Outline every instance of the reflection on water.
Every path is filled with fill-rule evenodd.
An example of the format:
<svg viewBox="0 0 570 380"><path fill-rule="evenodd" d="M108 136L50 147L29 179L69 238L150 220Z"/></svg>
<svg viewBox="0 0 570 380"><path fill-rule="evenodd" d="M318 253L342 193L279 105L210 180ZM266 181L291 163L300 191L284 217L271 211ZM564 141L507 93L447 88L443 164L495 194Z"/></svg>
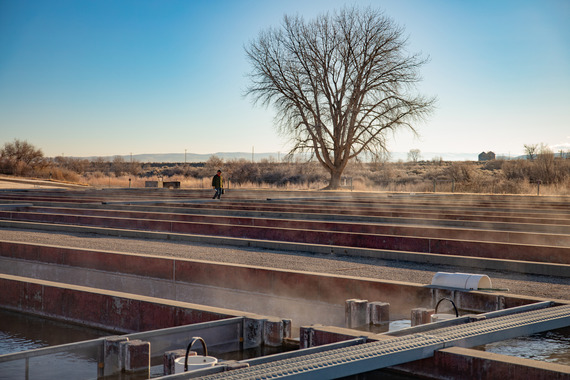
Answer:
<svg viewBox="0 0 570 380"><path fill-rule="evenodd" d="M0 308L0 355L38 348L94 339L104 336L108 336L113 334L103 331L34 316L11 312Z"/></svg>
<svg viewBox="0 0 570 380"><path fill-rule="evenodd" d="M81 357L72 353L59 353L56 354L30 358L26 370L26 361L22 360L0 363L0 379L7 380L22 379L47 380L60 378L62 373L62 368L65 368L65 373L69 378L80 379L97 379L97 361L89 358Z"/></svg>
<svg viewBox="0 0 570 380"><path fill-rule="evenodd" d="M529 359L565 365L570 365L570 327L564 328L522 337L515 338L480 346L473 348L483 351Z"/></svg>
<svg viewBox="0 0 570 380"><path fill-rule="evenodd" d="M0 309L0 355L57 345L94 339L112 334L107 332L28 315L16 313ZM61 369L65 368L66 373L72 378L79 379L92 379L97 377L97 359L71 353L60 353L29 358L26 369L26 360L20 360L0 363L0 380L25 379L27 370L27 379L55 379L61 374Z"/></svg>

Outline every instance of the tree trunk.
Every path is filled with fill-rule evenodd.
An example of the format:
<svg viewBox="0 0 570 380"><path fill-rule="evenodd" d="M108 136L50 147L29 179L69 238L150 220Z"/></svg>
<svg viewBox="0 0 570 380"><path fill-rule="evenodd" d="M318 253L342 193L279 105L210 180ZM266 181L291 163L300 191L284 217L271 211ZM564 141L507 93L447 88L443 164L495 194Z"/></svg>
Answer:
<svg viewBox="0 0 570 380"><path fill-rule="evenodd" d="M330 180L329 185L324 189L327 190L336 190L340 188L342 171L331 170L330 175Z"/></svg>

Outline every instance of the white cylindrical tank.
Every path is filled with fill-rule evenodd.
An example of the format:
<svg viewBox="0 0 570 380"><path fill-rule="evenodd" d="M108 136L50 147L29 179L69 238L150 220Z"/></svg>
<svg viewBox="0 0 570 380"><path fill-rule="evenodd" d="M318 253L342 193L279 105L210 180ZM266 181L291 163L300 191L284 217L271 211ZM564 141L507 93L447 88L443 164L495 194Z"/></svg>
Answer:
<svg viewBox="0 0 570 380"><path fill-rule="evenodd" d="M492 288L491 280L487 275L479 274L459 273L437 272L432 279L431 285L463 289L475 290L484 288L488 289Z"/></svg>
<svg viewBox="0 0 570 380"><path fill-rule="evenodd" d="M189 356L187 364L188 364L188 371L191 371L203 368L210 367L214 366L217 362L217 358L210 356L194 355L196 356ZM183 373L185 364L185 357L180 357L175 360L175 374Z"/></svg>

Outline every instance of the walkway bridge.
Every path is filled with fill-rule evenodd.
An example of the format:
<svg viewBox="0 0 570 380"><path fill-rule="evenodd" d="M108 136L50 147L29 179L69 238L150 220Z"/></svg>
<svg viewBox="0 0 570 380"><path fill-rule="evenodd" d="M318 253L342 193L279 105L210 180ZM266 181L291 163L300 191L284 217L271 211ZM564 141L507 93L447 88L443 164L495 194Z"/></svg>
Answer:
<svg viewBox="0 0 570 380"><path fill-rule="evenodd" d="M226 379L236 380L247 379L325 379L340 378L364 373L433 356L435 351L454 346L471 347L511 338L550 330L563 327L570 326L570 305L563 305L505 315L505 310L476 316L469 323L439 328L437 323L430 325L432 329L397 337L391 337L385 333L384 338L378 341L303 355L303 351L274 355L273 358L286 357L281 359L268 361L268 357L246 361L250 366L245 368L212 374L212 372L223 370L224 367L195 371L194 375L186 374L169 376L168 378L192 378L200 376L203 380ZM419 328L425 330L425 325Z"/></svg>

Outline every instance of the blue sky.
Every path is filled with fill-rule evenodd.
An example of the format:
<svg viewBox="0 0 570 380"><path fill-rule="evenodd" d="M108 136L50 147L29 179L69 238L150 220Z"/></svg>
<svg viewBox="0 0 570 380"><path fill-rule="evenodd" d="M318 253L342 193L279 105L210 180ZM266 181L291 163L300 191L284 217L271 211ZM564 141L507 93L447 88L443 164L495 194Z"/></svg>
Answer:
<svg viewBox="0 0 570 380"><path fill-rule="evenodd" d="M415 138L408 132L397 133L388 144L392 151L406 152L418 148L427 160L432 153L477 153L484 151L514 155L523 154L523 144L547 144L557 151L570 148L570 0L507 0L453 1L449 0L325 1L296 0L202 1L178 0L147 1L83 0L0 0L0 145L18 138L32 143L48 156L101 156L152 153L176 153L255 152L288 152L287 139L278 135L273 125L274 110L255 107L244 95L249 69L243 47L266 28L280 25L284 14L299 14L307 19L352 4L378 7L405 29L411 51L421 51L432 59L422 70L424 79L419 88L421 92L438 98L436 111L426 122L416 125L421 137Z"/></svg>

